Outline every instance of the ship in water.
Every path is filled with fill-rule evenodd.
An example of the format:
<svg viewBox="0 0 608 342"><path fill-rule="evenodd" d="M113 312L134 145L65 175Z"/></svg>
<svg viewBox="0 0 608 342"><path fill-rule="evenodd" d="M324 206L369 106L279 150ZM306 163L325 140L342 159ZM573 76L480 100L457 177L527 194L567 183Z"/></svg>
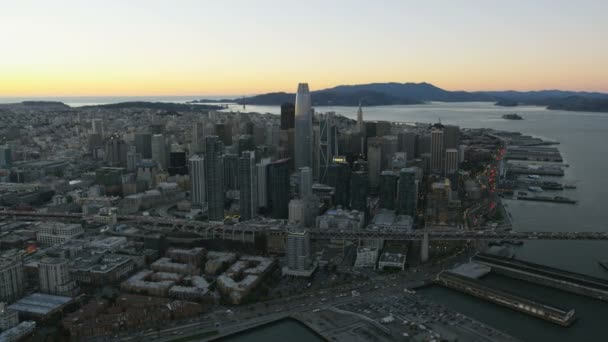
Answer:
<svg viewBox="0 0 608 342"><path fill-rule="evenodd" d="M504 119L509 120L523 120L523 117L515 113L510 113L512 114L505 114L501 117Z"/></svg>

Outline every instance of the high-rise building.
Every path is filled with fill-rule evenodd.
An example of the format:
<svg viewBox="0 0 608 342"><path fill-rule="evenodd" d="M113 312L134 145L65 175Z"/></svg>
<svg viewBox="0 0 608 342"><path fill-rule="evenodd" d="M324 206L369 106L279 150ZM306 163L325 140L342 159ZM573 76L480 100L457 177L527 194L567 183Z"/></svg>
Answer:
<svg viewBox="0 0 608 342"><path fill-rule="evenodd" d="M38 262L38 267L40 290L41 292L54 295L67 296L73 295L76 291L76 285L74 281L71 281L69 272L68 259L45 257Z"/></svg>
<svg viewBox="0 0 608 342"><path fill-rule="evenodd" d="M430 168L432 173L441 174L444 172L444 158L445 154L444 141L444 132L442 126L434 126L431 131L431 163Z"/></svg>
<svg viewBox="0 0 608 342"><path fill-rule="evenodd" d="M443 126L444 136L444 145L445 149L458 149L458 148L460 144L460 130L459 126L449 125L445 125Z"/></svg>
<svg viewBox="0 0 608 342"><path fill-rule="evenodd" d="M293 129L295 124L295 105L292 103L285 103L281 105L281 123L280 128L283 130Z"/></svg>
<svg viewBox="0 0 608 342"><path fill-rule="evenodd" d="M257 216L258 202L258 191L257 170L255 162L255 152L251 151L243 151L239 160L239 178L238 176L240 193L240 217L241 221L249 220Z"/></svg>
<svg viewBox="0 0 608 342"><path fill-rule="evenodd" d="M135 133L135 142L136 152L141 154L143 159L151 159L152 157L151 143L152 135L146 132Z"/></svg>
<svg viewBox="0 0 608 342"><path fill-rule="evenodd" d="M382 140L379 138L369 138L367 146L367 157L368 173L371 191L376 191L378 187L379 183L379 176L382 169Z"/></svg>
<svg viewBox="0 0 608 342"><path fill-rule="evenodd" d="M382 137L382 157L381 166L382 170L388 169L390 165L391 159L394 154L398 152L398 140L397 136L391 135L386 135Z"/></svg>
<svg viewBox="0 0 608 342"><path fill-rule="evenodd" d="M267 185L268 197L271 210L271 217L279 219L288 219L288 208L290 188L289 177L290 177L289 164L289 159L282 159L277 161L273 162L268 165L268 180Z"/></svg>
<svg viewBox="0 0 608 342"><path fill-rule="evenodd" d="M334 187L335 191L335 204L346 208L350 207L350 185L351 171L349 165L344 161L335 161L328 167L327 178L325 184Z"/></svg>
<svg viewBox="0 0 608 342"><path fill-rule="evenodd" d="M416 168L405 168L400 171L399 177L398 190L398 213L404 215L409 215L413 217L416 213L417 194L416 183Z"/></svg>
<svg viewBox="0 0 608 342"><path fill-rule="evenodd" d="M239 156L236 154L230 153L224 155L223 160L224 158L224 188L226 191L231 190L239 190Z"/></svg>
<svg viewBox="0 0 608 342"><path fill-rule="evenodd" d="M365 125L364 121L363 120L363 114L361 102L359 102L359 106L357 112L357 130L359 133L363 133L365 129L364 125Z"/></svg>
<svg viewBox="0 0 608 342"><path fill-rule="evenodd" d="M446 167L445 172L447 175L451 175L457 172L458 171L459 163L459 152L457 149L453 148L449 148L447 149L446 150L445 165Z"/></svg>
<svg viewBox="0 0 608 342"><path fill-rule="evenodd" d="M186 152L177 150L179 151L171 151L169 155L169 166L168 170L170 175L184 175L188 174L188 170Z"/></svg>
<svg viewBox="0 0 608 342"><path fill-rule="evenodd" d="M268 207L268 194L267 190L268 178L268 166L272 160L269 158L262 158L256 166L257 170L258 190L258 205L260 208L264 208Z"/></svg>
<svg viewBox="0 0 608 342"><path fill-rule="evenodd" d="M24 286L24 282L23 263L20 255L3 255L0 259L0 302L12 302L18 299L23 292Z"/></svg>
<svg viewBox="0 0 608 342"><path fill-rule="evenodd" d="M307 83L300 83L297 90L295 108L295 168L298 169L302 167L313 167L313 117L311 105L311 97Z"/></svg>
<svg viewBox="0 0 608 342"><path fill-rule="evenodd" d="M203 155L195 155L189 159L190 169L191 195L192 205L197 207L204 208L206 203L206 193L205 170L205 160Z"/></svg>
<svg viewBox="0 0 608 342"><path fill-rule="evenodd" d="M337 132L337 128L336 126L333 111L325 114L319 126L320 130L319 153L319 160L320 164L318 182L324 183L327 176L327 170L333 159L338 153Z"/></svg>
<svg viewBox="0 0 608 342"><path fill-rule="evenodd" d="M104 136L104 132L103 121L102 119L92 119L92 132L96 134L98 134L102 137Z"/></svg>
<svg viewBox="0 0 608 342"><path fill-rule="evenodd" d="M218 136L208 136L205 138L206 144L206 159L205 170L208 207L208 216L210 221L223 221L224 217L224 197L225 199L223 174L224 174L223 160L222 156L224 151L224 144L220 141Z"/></svg>
<svg viewBox="0 0 608 342"><path fill-rule="evenodd" d="M287 265L290 270L304 271L309 269L311 265L310 248L310 237L307 230L292 230L288 232L287 241Z"/></svg>
<svg viewBox="0 0 608 342"><path fill-rule="evenodd" d="M151 143L151 147L152 159L156 161L161 170L167 170L168 166L168 158L166 142L164 136L161 134L156 134L152 136Z"/></svg>
<svg viewBox="0 0 608 342"><path fill-rule="evenodd" d="M418 135L414 132L400 132L398 135L398 150L401 152L406 152L409 159L414 159L418 156L417 152L418 148Z"/></svg>
<svg viewBox="0 0 608 342"><path fill-rule="evenodd" d="M241 153L245 151L254 151L256 147L256 144L253 135L249 135L247 134L245 135L240 135L238 138L238 152Z"/></svg>
<svg viewBox="0 0 608 342"><path fill-rule="evenodd" d="M228 123L219 123L215 125L215 130L216 134L219 138L219 139L224 145L225 146L231 146L232 144L232 126Z"/></svg>
<svg viewBox="0 0 608 342"><path fill-rule="evenodd" d="M2 145L4 146L0 146L0 168L10 168L12 165L12 151L9 145Z"/></svg>
<svg viewBox="0 0 608 342"><path fill-rule="evenodd" d="M391 122L385 121L377 121L376 126L376 136L379 137L383 137L389 135L391 135L392 130L392 126Z"/></svg>
<svg viewBox="0 0 608 342"><path fill-rule="evenodd" d="M106 139L105 146L105 159L106 163L110 166L127 166L127 154L128 146L125 141L115 134Z"/></svg>
<svg viewBox="0 0 608 342"><path fill-rule="evenodd" d="M136 171L137 166L141 160L143 158L142 157L141 153L137 153L136 148L133 144L131 147L130 145L126 154L126 166L127 170L131 172Z"/></svg>
<svg viewBox="0 0 608 342"><path fill-rule="evenodd" d="M312 172L310 167L303 167L299 169L299 192L300 198L306 198L312 195L312 191L313 177Z"/></svg>
<svg viewBox="0 0 608 342"><path fill-rule="evenodd" d="M380 207L391 210L395 210L396 206L397 189L397 185L398 175L391 171L383 171L380 176L380 192L379 203Z"/></svg>
<svg viewBox="0 0 608 342"><path fill-rule="evenodd" d="M366 172L362 171L356 171L351 174L350 194L351 192L351 209L357 210L363 212L367 211L367 199L369 192L369 178Z"/></svg>
<svg viewBox="0 0 608 342"><path fill-rule="evenodd" d="M194 123L192 130L191 145L191 149L193 154L204 153L205 145L205 139L204 141L205 133L205 127L206 123L200 121Z"/></svg>

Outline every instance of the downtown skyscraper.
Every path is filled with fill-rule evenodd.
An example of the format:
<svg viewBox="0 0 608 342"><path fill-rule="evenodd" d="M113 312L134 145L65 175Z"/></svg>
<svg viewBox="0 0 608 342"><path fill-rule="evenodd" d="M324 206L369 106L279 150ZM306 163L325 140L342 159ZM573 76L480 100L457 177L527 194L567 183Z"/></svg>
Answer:
<svg viewBox="0 0 608 342"><path fill-rule="evenodd" d="M197 207L204 208L206 203L206 194L205 171L205 161L204 156L200 155L195 155L189 159L190 169L191 197L192 204Z"/></svg>
<svg viewBox="0 0 608 342"><path fill-rule="evenodd" d="M223 160L224 144L220 141L218 136L208 136L205 138L206 146L206 160L205 167L206 185L208 205L208 216L210 221L223 221L224 217L224 182L223 177L224 173Z"/></svg>
<svg viewBox="0 0 608 342"><path fill-rule="evenodd" d="M313 167L313 115L311 105L311 98L308 85L307 83L300 83L297 90L295 108L295 165L296 171L302 167Z"/></svg>
<svg viewBox="0 0 608 342"><path fill-rule="evenodd" d="M246 221L256 217L258 206L258 189L257 170L255 162L255 152L251 151L244 151L241 155L238 166L238 176L240 195L240 217L241 221Z"/></svg>

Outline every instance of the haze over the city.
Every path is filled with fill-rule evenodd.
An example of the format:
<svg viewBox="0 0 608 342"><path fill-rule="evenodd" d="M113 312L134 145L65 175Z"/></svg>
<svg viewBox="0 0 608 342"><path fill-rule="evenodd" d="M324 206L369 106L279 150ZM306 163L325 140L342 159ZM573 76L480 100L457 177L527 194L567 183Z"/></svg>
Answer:
<svg viewBox="0 0 608 342"><path fill-rule="evenodd" d="M229 95L237 96L275 91L295 91L294 84L307 80L314 90L338 85L377 82L429 82L448 90L523 90L558 89L608 92L607 44L604 37L608 29L608 1L435 1L427 2L403 1L385 1L381 4L367 1L265 1L107 1L95 3L79 1L14 1L3 4L0 19L2 54L0 58L0 96Z"/></svg>

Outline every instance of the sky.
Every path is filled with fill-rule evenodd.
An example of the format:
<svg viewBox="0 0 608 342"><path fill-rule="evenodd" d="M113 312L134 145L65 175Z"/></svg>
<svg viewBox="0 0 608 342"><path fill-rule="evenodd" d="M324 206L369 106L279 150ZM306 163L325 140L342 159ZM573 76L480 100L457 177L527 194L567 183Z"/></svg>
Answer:
<svg viewBox="0 0 608 342"><path fill-rule="evenodd" d="M18 1L2 0L0 4L0 96L105 96L182 95L246 95L276 91L295 92L298 82L308 82L313 90L344 84L379 82L428 82L448 90L527 90L554 89L608 92L608 0L509 0L412 1L406 0L191 0L156 0Z"/></svg>

